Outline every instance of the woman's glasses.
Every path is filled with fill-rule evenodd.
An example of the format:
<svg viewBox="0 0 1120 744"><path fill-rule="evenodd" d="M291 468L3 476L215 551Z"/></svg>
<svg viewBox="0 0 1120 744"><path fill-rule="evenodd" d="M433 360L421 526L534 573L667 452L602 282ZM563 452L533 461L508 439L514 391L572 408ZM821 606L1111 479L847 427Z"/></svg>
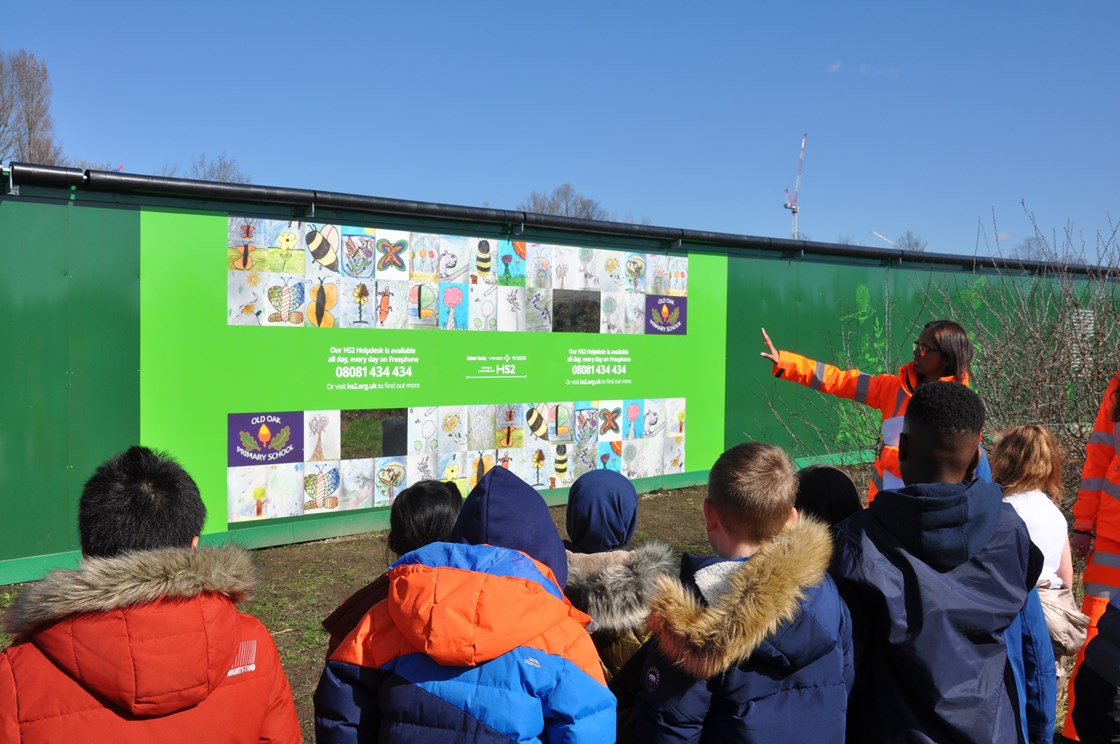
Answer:
<svg viewBox="0 0 1120 744"><path fill-rule="evenodd" d="M923 357L932 352L943 353L939 347L927 346L918 341L914 341L914 352L919 356Z"/></svg>

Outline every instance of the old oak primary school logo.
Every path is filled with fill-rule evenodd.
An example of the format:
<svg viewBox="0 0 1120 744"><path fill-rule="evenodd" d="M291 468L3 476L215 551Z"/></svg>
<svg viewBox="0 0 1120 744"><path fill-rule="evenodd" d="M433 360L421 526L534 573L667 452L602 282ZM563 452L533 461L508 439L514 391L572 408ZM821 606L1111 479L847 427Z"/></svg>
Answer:
<svg viewBox="0 0 1120 744"><path fill-rule="evenodd" d="M645 333L650 334L667 334L682 335L686 333L687 307L687 298L655 295L647 295L646 300L646 316Z"/></svg>
<svg viewBox="0 0 1120 744"><path fill-rule="evenodd" d="M303 461L303 412L294 412L243 414L228 414L228 465L232 467L250 465L274 464Z"/></svg>

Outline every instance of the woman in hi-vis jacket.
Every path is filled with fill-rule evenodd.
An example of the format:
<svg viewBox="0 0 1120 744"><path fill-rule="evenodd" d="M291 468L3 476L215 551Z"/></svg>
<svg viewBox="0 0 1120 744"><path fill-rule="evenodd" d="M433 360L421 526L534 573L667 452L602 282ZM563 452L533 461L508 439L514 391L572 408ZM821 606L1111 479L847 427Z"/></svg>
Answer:
<svg viewBox="0 0 1120 744"><path fill-rule="evenodd" d="M897 446L907 405L916 387L929 382L946 381L968 384L970 367L974 354L973 347L963 327L951 320L934 320L925 325L914 344L913 360L900 368L897 374L869 374L856 370L845 370L784 350L778 351L763 328L762 333L767 349L760 356L773 362L773 376L799 383L821 392L852 400L880 410L882 417L881 444L874 465L868 500L873 500L880 489L900 489L903 485L899 469ZM990 471L982 451L977 476L990 481Z"/></svg>
<svg viewBox="0 0 1120 744"><path fill-rule="evenodd" d="M1088 558L1083 577L1084 591L1082 610L1090 619L1086 644L1097 634L1097 624L1112 598L1120 594L1120 438L1118 432L1120 417L1120 372L1111 378L1098 411L1091 434L1086 445L1086 456L1079 489L1073 509L1073 533L1070 539L1071 552L1075 558ZM1079 653L1068 686L1069 702L1067 710L1072 711L1074 699L1074 681L1084 657L1084 645ZM1067 712L1063 734L1068 738L1077 739L1071 717Z"/></svg>

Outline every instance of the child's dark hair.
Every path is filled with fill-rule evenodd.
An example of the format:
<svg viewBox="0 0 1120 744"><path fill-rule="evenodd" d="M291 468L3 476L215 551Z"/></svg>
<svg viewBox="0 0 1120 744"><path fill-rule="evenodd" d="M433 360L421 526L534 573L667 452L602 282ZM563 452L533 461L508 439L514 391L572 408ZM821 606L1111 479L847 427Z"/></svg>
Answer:
<svg viewBox="0 0 1120 744"><path fill-rule="evenodd" d="M777 535L789 519L797 495L797 479L793 462L785 451L775 445L756 442L737 444L723 453L710 469L707 496L721 519L737 537L755 542L762 542Z"/></svg>
<svg viewBox="0 0 1120 744"><path fill-rule="evenodd" d="M835 526L852 514L862 510L863 506L855 485L849 476L837 468L820 465L813 465L798 472L798 488L795 506L801 514L813 516L831 526Z"/></svg>
<svg viewBox="0 0 1120 744"><path fill-rule="evenodd" d="M98 467L84 485L79 504L78 517L79 536L83 555L90 557L111 557L128 552L176 547L190 547L194 537L200 535L207 514L195 481L170 455L140 446L133 446L126 451L113 456Z"/></svg>
<svg viewBox="0 0 1120 744"><path fill-rule="evenodd" d="M424 479L401 491L396 497L391 507L388 546L391 551L399 556L434 542L446 541L457 519L462 503L462 495L453 483Z"/></svg>
<svg viewBox="0 0 1120 744"><path fill-rule="evenodd" d="M984 405L977 394L960 383L939 381L920 386L916 389L907 407L905 418L910 426L919 425L941 438L963 435L974 436L978 439L983 429L985 418Z"/></svg>
<svg viewBox="0 0 1120 744"><path fill-rule="evenodd" d="M922 330L930 330L936 343L944 357L946 370L959 381L963 381L970 371L970 367L974 357L974 349L966 331L958 322L942 319L928 322Z"/></svg>

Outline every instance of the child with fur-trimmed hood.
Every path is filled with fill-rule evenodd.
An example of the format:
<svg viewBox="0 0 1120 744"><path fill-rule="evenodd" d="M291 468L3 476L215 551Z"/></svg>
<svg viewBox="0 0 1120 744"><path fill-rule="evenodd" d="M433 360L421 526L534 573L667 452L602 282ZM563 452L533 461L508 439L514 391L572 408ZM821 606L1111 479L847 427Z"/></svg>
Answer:
<svg viewBox="0 0 1120 744"><path fill-rule="evenodd" d="M207 513L194 480L171 456L136 445L102 463L84 485L78 505L78 530L83 559L76 569L58 569L22 592L5 619L15 641L0 653L0 743L73 742L267 742L291 744L303 741L293 697L272 637L261 622L236 607L250 596L255 583L251 559L244 550L231 545L215 548L197 547Z"/></svg>
<svg viewBox="0 0 1120 744"><path fill-rule="evenodd" d="M580 476L571 487L566 511L568 576L565 593L574 606L590 615L596 624L592 636L601 659L608 682L650 637L645 623L657 578L671 574L673 567L671 549L662 542L651 541L632 550L625 548L636 533L638 498L634 485L624 476L612 470L603 469L590 471Z"/></svg>
<svg viewBox="0 0 1120 744"><path fill-rule="evenodd" d="M717 556L683 556L680 580L660 579L648 622L654 638L644 664L636 712L636 741L837 742L844 740L847 700L853 677L850 616L827 572L833 548L828 528L808 518L800 519L794 506L798 484L793 463L785 452L773 445L746 442L724 452L712 468L703 509L709 541Z"/></svg>

